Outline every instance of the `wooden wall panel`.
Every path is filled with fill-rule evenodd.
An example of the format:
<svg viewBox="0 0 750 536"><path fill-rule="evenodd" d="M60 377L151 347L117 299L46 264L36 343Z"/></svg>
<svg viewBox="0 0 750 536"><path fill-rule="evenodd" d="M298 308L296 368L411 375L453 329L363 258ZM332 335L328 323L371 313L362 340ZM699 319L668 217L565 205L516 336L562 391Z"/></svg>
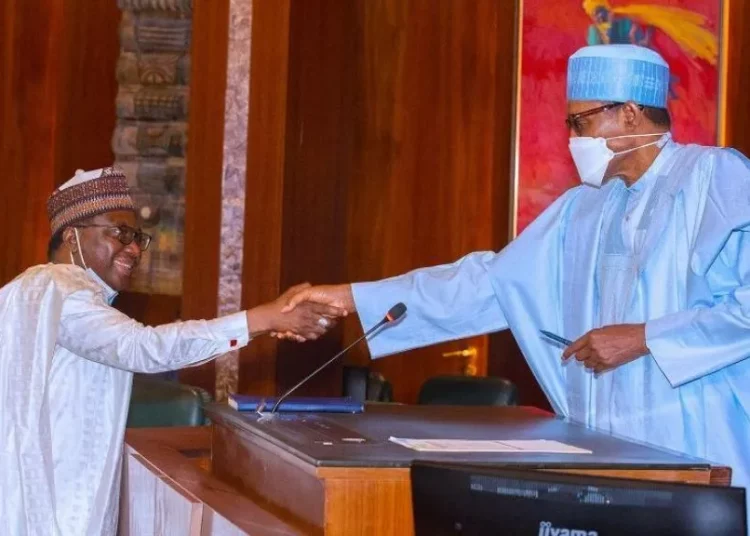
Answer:
<svg viewBox="0 0 750 536"><path fill-rule="evenodd" d="M5 0L0 8L0 169L2 173L2 194L0 198L0 223L5 231L0 238L0 250L4 253L0 266L0 284L4 284L28 266L45 261L49 234L45 206L46 199L56 185L69 178L77 167L99 167L112 163L112 154L109 147L114 122L116 89L115 66L118 48L117 35L119 12L114 2L102 2L93 7L85 0L54 1L50 0Z"/></svg>
<svg viewBox="0 0 750 536"><path fill-rule="evenodd" d="M499 174L507 171L496 166L495 119L496 56L498 52L498 33L503 30L495 1L459 2L434 2L429 0L387 1L363 2L364 49L361 60L362 108L358 126L357 165L350 189L348 212L349 277L366 280L401 273L416 267L450 261L474 248L492 248L493 194Z"/></svg>
<svg viewBox="0 0 750 536"><path fill-rule="evenodd" d="M2 153L0 164L3 175L3 194L0 198L0 219L2 228L13 232L0 233L0 247L4 260L0 277L4 284L25 268L44 260L49 227L44 206L46 197L54 188L56 119L58 114L57 99L59 66L55 61L53 44L61 37L62 8L41 0L24 1L10 0L3 3L3 12L6 17L0 30L0 37L3 41L3 67L0 79L3 89L0 149Z"/></svg>
<svg viewBox="0 0 750 536"><path fill-rule="evenodd" d="M473 2L433 2L429 0L348 2L337 0L291 1L288 21L284 7L272 10L264 0L254 3L250 133L243 289L243 305L251 306L271 299L290 285L306 280L316 283L379 279L418 267L451 261L474 250L498 249L507 241L511 122L514 7L488 0ZM269 393L287 388L341 346L339 331L316 343L299 345L258 340L242 354L240 391ZM453 372L457 365L441 359L442 351L464 349L465 341L377 361L373 366L393 381L398 399L412 402L422 381L437 372ZM336 395L341 381L336 365L300 392ZM362 333L355 318L346 321L344 341ZM367 364L367 352L362 346L346 358L349 363ZM487 337L470 340L486 358Z"/></svg>
<svg viewBox="0 0 750 536"><path fill-rule="evenodd" d="M218 301L219 257L221 234L221 210L225 101L229 11L229 0L194 0L193 31L191 49L191 63L189 121L189 137L186 172L183 276L182 319L209 319L217 317ZM202 387L213 394L215 383L215 366L213 361L203 365L182 370L179 377L182 382Z"/></svg>
<svg viewBox="0 0 750 536"><path fill-rule="evenodd" d="M435 2L428 0L412 0L407 2L375 1L362 3L364 38L360 77L363 85L362 114L358 127L357 170L350 186L348 213L348 280L379 279L420 267L453 261L471 251L495 249L495 192L508 190L509 151L503 145L508 139L496 121L503 118L512 92L501 89L509 71L499 71L499 56L507 56L512 47L513 18L506 16L502 3L492 1L458 2ZM442 357L444 352L476 347L481 375L486 365L486 336L470 340L432 347L373 362L372 366L393 383L397 400L414 403L421 384L430 376L442 373L460 373L460 363Z"/></svg>
<svg viewBox="0 0 750 536"><path fill-rule="evenodd" d="M57 129L59 142L55 156L56 163L55 178L58 184L73 176L76 169L95 169L112 165L114 158L111 144L116 118L115 106L117 90L116 67L120 47L119 36L119 25L121 14L116 1L91 2L86 0L66 1L64 17L65 29L63 39L56 43L55 62L64 62L58 85L59 107Z"/></svg>
<svg viewBox="0 0 750 536"><path fill-rule="evenodd" d="M254 3L250 133L243 289L243 305L252 306L301 281L334 282L380 278L425 265L448 262L470 251L495 247L494 191L508 189L509 147L498 152L498 139L505 144L509 135L497 126L495 108L512 95L509 85L498 84L500 57L513 42L500 33L512 34L513 21L491 0L469 3L421 0L352 2L339 0L291 1L286 35L284 9L273 10L262 0ZM300 345L281 343L276 351L275 382L279 391L291 385L341 346L338 331L319 342ZM421 382L434 371L441 349L435 348L376 364L394 380L402 399L412 400ZM274 343L258 340L242 354L240 391L271 392ZM336 365L301 390L306 393L336 394L341 380ZM357 320L347 321L346 340L358 335ZM362 349L348 358L348 362L367 361ZM473 342L485 352L485 338Z"/></svg>
<svg viewBox="0 0 750 536"><path fill-rule="evenodd" d="M283 203L281 290L306 280L315 283L346 280L346 189L352 178L354 140L355 94L359 80L355 77L359 46L356 3L349 0L297 0L291 3L290 20L286 140ZM282 391L290 387L333 355L340 348L340 336L337 330L319 340L302 345L286 342L280 343L276 366L277 390ZM340 367L338 363L322 372L302 388L300 394L338 394L341 382Z"/></svg>
<svg viewBox="0 0 750 536"><path fill-rule="evenodd" d="M242 306L249 308L276 298L281 290L283 203L286 135L290 7L290 0L255 0L253 4L253 19L250 74L250 102L248 124L248 150L243 265ZM240 352L239 391L270 395L276 391L276 340L267 337L258 339Z"/></svg>

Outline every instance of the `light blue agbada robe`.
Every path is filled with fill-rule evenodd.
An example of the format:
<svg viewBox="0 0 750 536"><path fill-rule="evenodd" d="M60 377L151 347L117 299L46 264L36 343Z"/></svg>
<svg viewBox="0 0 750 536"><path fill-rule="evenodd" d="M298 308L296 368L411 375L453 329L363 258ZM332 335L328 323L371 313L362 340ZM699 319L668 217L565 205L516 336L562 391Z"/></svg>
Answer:
<svg viewBox="0 0 750 536"><path fill-rule="evenodd" d="M364 329L376 324L395 301L403 301L409 307L405 320L370 339L371 356L379 357L426 345L510 328L556 413L589 426L731 466L734 485L747 486L750 481L750 358L750 272L750 172L747 159L733 150L667 143L647 173L630 189L618 178L597 189L582 185L565 193L500 253L474 252L454 263L420 270L379 282L355 284L352 291ZM599 326L645 322L650 354L597 377L575 360L561 364L561 348L539 336L542 328L572 340Z"/></svg>

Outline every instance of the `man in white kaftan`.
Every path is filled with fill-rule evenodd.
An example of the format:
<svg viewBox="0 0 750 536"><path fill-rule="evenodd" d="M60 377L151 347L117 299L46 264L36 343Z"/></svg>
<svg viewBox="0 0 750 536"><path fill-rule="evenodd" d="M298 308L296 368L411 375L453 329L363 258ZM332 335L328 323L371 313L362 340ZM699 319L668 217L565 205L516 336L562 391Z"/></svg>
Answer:
<svg viewBox="0 0 750 536"><path fill-rule="evenodd" d="M436 343L510 328L556 414L601 430L731 466L733 485L747 487L750 479L750 162L734 150L678 144L670 140L666 98L670 72L658 54L635 46L611 46L582 48L569 62L568 92L571 151L584 184L566 192L500 253L474 252L452 264L417 270L402 276L372 283L314 287L297 294L288 307L309 299L339 305L358 313L365 330L380 320L381 311L397 299L409 306L405 321L372 339L369 348L374 358ZM543 329L575 341L561 358L561 347L539 334Z"/></svg>
<svg viewBox="0 0 750 536"><path fill-rule="evenodd" d="M315 338L332 325L336 310L313 309L293 318L280 312L284 299L215 320L181 322L153 328L143 326L110 306L118 290L124 289L150 237L134 227L135 218L125 176L110 168L79 174L55 192L48 203L53 233L50 264L32 267L0 290L0 534L11 536L99 536L116 534L122 445L128 410L133 372L160 372L197 364L247 344L252 336L289 326L299 339Z"/></svg>

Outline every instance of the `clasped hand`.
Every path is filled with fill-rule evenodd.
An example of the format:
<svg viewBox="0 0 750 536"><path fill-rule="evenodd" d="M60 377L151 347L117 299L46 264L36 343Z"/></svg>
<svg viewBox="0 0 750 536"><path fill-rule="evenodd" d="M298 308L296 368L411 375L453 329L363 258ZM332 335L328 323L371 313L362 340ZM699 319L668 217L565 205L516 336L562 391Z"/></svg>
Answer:
<svg viewBox="0 0 750 536"><path fill-rule="evenodd" d="M300 309L326 307L333 309L342 317L356 311L350 284L311 286L307 284L293 287L279 299L286 299L286 303L282 309L282 313L288 315L295 315ZM276 329L270 334L280 339L289 339L301 342L305 340L293 330Z"/></svg>
<svg viewBox="0 0 750 536"><path fill-rule="evenodd" d="M268 334L301 342L309 340L315 340L335 326L339 318L346 316L347 310L334 303L297 297L301 295L306 296L312 287L308 282L290 288L275 300L247 311L248 323L251 335Z"/></svg>
<svg viewBox="0 0 750 536"><path fill-rule="evenodd" d="M646 345L645 324L620 324L594 329L572 343L563 353L563 361L567 360L573 356L586 367L597 373L607 371L627 363L649 353L649 349Z"/></svg>

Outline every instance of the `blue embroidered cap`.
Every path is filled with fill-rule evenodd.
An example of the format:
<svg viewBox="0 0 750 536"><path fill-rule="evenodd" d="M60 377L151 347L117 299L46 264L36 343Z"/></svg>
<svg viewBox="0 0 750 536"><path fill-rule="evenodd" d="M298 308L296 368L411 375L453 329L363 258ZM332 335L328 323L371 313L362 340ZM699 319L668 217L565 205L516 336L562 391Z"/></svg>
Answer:
<svg viewBox="0 0 750 536"><path fill-rule="evenodd" d="M602 101L623 102L632 101L638 104L660 108L666 108L670 81L669 66L659 54L651 49L634 45L596 45L582 48L571 56L568 62L567 83L567 99L574 101Z"/></svg>

